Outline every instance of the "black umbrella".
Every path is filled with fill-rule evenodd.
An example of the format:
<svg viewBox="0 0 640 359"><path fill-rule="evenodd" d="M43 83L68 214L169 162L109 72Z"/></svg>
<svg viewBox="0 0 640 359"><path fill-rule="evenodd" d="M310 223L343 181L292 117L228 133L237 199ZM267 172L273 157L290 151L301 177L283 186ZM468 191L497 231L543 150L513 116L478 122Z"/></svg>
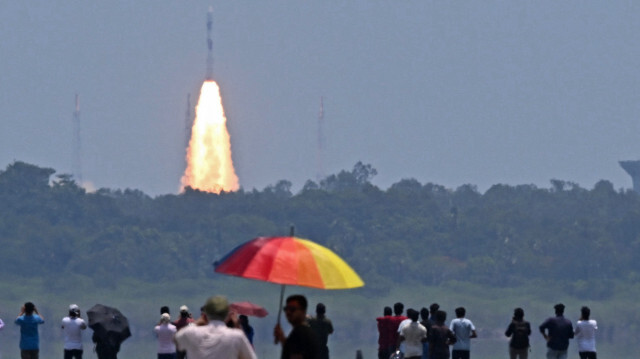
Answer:
<svg viewBox="0 0 640 359"><path fill-rule="evenodd" d="M89 327L94 330L94 335L114 347L119 347L119 345L131 335L127 318L117 309L99 304L98 303L87 311L89 323Z"/></svg>

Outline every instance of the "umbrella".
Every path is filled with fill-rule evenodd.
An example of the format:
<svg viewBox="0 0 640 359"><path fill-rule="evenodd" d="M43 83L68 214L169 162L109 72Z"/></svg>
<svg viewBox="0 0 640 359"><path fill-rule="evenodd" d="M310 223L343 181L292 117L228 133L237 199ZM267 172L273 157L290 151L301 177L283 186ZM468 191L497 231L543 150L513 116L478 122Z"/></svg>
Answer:
<svg viewBox="0 0 640 359"><path fill-rule="evenodd" d="M108 342L114 346L118 346L131 335L127 318L117 309L99 304L97 304L90 308L87 312L89 323L89 327L94 330L95 334L103 340Z"/></svg>
<svg viewBox="0 0 640 359"><path fill-rule="evenodd" d="M256 304L246 301L244 302L236 302L230 304L230 309L234 311L239 314L240 314L262 318L268 315L268 313L266 309Z"/></svg>
<svg viewBox="0 0 640 359"><path fill-rule="evenodd" d="M280 321L285 285L294 285L325 289L344 289L360 287L365 284L351 267L331 250L309 240L292 236L286 237L259 237L237 247L219 261L214 263L215 271L219 273L275 283L282 285L281 289L278 324Z"/></svg>

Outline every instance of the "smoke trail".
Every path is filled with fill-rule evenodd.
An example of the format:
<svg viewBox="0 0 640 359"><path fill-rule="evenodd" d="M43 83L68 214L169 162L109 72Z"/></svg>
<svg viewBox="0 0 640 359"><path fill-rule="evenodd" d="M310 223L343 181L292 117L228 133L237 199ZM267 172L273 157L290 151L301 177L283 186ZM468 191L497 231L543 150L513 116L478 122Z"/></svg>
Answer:
<svg viewBox="0 0 640 359"><path fill-rule="evenodd" d="M196 116L193 124L191 137L187 153L187 167L181 180L182 188L188 186L203 191L217 193L224 191L236 191L239 187L238 178L235 172L231 156L230 138L226 126L226 119L218 86L215 81L207 80L202 85L200 96L196 108Z"/></svg>

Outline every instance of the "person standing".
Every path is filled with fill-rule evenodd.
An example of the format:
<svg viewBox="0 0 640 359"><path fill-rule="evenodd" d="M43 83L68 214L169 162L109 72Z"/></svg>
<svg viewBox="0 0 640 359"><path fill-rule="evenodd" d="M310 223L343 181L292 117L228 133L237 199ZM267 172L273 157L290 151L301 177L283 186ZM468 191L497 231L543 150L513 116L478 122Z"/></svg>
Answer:
<svg viewBox="0 0 640 359"><path fill-rule="evenodd" d="M253 328L249 323L249 318L245 315L240 315L238 318L239 324L241 329L242 329L250 344L253 346L254 329Z"/></svg>
<svg viewBox="0 0 640 359"><path fill-rule="evenodd" d="M191 316L189 309L186 305L182 305L179 309L180 311L180 318L172 323L176 328L178 332L179 331L184 328L196 322ZM177 359L186 359L186 352L178 349L177 352ZM201 316L205 315L201 309Z"/></svg>
<svg viewBox="0 0 640 359"><path fill-rule="evenodd" d="M330 320L325 316L326 312L326 306L322 303L318 303L316 307L316 317L311 317L308 321L310 328L314 331L319 347L319 359L329 359L328 338L334 331L331 320Z"/></svg>
<svg viewBox="0 0 640 359"><path fill-rule="evenodd" d="M475 328L475 327L469 319L465 318L466 310L464 307L455 308L456 318L451 321L449 329L456 335L456 341L452 348L452 359L470 359L470 339L478 337Z"/></svg>
<svg viewBox="0 0 640 359"><path fill-rule="evenodd" d="M400 333L401 328L404 325L409 324L410 320L408 320L408 317L403 315L404 309L404 304L400 302L395 303L393 308L394 310L394 316L391 317L391 325L394 329L392 336L392 346L390 349L390 353L396 352L396 344L398 340ZM404 345L401 345L400 350L404 349Z"/></svg>
<svg viewBox="0 0 640 359"><path fill-rule="evenodd" d="M429 311L427 308L423 307L420 311L421 322L420 323L424 326L428 333L430 329L431 325L431 323L429 319ZM423 348L422 359L428 359L428 341L424 341L423 344Z"/></svg>
<svg viewBox="0 0 640 359"><path fill-rule="evenodd" d="M27 302L21 307L21 311L14 323L20 326L20 341L21 359L39 359L39 340L38 325L44 324L44 319L40 314L35 306L32 302Z"/></svg>
<svg viewBox="0 0 640 359"><path fill-rule="evenodd" d="M561 303L554 306L556 316L548 318L547 320L540 325L539 330L547 342L547 359L567 359L567 351L569 344L569 340L574 337L573 327L571 321L563 317L565 306Z"/></svg>
<svg viewBox="0 0 640 359"><path fill-rule="evenodd" d="M576 328L574 334L577 342L579 355L581 359L597 359L595 338L595 334L597 330L597 322L590 318L590 308L585 306L581 307L581 316L576 325Z"/></svg>
<svg viewBox="0 0 640 359"><path fill-rule="evenodd" d="M153 329L156 335L158 340L158 359L176 359L176 349L174 341L174 336L177 331L176 326L170 323L171 318L169 313L161 313L160 323Z"/></svg>
<svg viewBox="0 0 640 359"><path fill-rule="evenodd" d="M391 351L394 345L392 341L396 328L393 328L392 322L391 318L393 313L392 308L387 306L383 310L383 316L376 318L379 335L378 342L378 359L388 359L391 354Z"/></svg>
<svg viewBox="0 0 640 359"><path fill-rule="evenodd" d="M421 359L422 355L423 347L422 343L427 340L427 329L422 324L418 323L419 314L416 310L408 309L407 313L411 322L403 327L401 330L397 345L398 351L401 342L405 342L404 353L404 359Z"/></svg>
<svg viewBox="0 0 640 359"><path fill-rule="evenodd" d="M281 359L318 359L319 347L318 342L313 331L306 322L307 300L303 295L291 295L286 300L286 305L284 308L286 318L293 328L288 337L285 337L284 332L278 323L274 329L274 338L276 343L281 343L282 347Z"/></svg>
<svg viewBox="0 0 640 359"><path fill-rule="evenodd" d="M228 328L224 321L227 317L229 313L229 305L227 299L222 296L213 296L208 299L203 308L207 318L207 324L201 325L190 325L178 331L175 336L175 341L179 350L186 351L187 355L189 359L204 359L213 358L236 359L256 359L256 355L242 330L235 328Z"/></svg>
<svg viewBox="0 0 640 359"><path fill-rule="evenodd" d="M80 308L75 304L70 304L69 309L68 316L63 318L61 327L64 335L64 359L82 359L83 354L82 337L82 330L86 330L87 326L81 316Z"/></svg>
<svg viewBox="0 0 640 359"><path fill-rule="evenodd" d="M434 324L431 327L427 339L429 343L429 359L449 359L450 355L449 346L454 344L456 341L456 335L445 325L446 317L446 311L437 310L432 316L434 320Z"/></svg>
<svg viewBox="0 0 640 359"><path fill-rule="evenodd" d="M509 345L509 353L510 359L528 359L529 343L529 338L531 331L530 323L524 320L524 312L522 308L515 308L512 321L505 332L505 336L511 337Z"/></svg>
<svg viewBox="0 0 640 359"><path fill-rule="evenodd" d="M0 317L0 330L1 332L4 327L4 323ZM2 354L0 350L0 359L2 358Z"/></svg>

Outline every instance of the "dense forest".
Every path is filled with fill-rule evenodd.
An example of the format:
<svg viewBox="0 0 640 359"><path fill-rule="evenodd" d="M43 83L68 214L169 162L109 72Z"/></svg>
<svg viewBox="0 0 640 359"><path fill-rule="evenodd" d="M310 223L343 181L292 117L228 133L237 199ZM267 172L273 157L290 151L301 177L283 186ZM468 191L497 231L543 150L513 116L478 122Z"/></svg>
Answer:
<svg viewBox="0 0 640 359"><path fill-rule="evenodd" d="M68 175L56 175L55 170L15 161L0 172L0 261L4 276L57 278L80 274L106 285L127 277L148 281L212 276L212 263L237 245L257 236L286 235L293 224L298 236L311 239L332 249L345 259L363 277L369 291L388 291L392 283L437 285L446 281L461 280L495 287L535 283L560 283L572 295L602 299L611 294L612 279L635 282L640 279L640 196L632 191L616 191L609 181L600 181L590 190L572 183L552 179L550 187L495 185L482 194L471 184L451 189L433 183L422 184L414 179L403 179L384 190L370 184L377 171L373 167L358 162L351 171L342 171L317 182L308 181L298 193L292 193L290 182L284 180L260 190L213 194L188 189L182 194L151 197L138 190L100 189L94 192L86 192Z"/></svg>

